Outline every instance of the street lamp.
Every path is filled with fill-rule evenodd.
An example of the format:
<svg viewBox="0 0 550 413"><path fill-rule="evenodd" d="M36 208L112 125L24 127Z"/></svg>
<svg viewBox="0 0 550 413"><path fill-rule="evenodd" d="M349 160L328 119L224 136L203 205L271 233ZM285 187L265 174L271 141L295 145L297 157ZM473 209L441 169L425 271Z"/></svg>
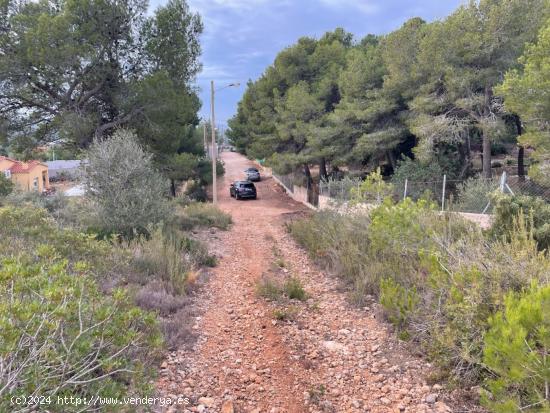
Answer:
<svg viewBox="0 0 550 413"><path fill-rule="evenodd" d="M236 87L240 86L240 83L231 83L225 86L218 89L214 89L214 82L212 79L211 84L211 118L212 140L212 176L213 200L213 204L217 204L217 191L216 156L217 152L216 139L215 116L215 92L227 88L232 87Z"/></svg>

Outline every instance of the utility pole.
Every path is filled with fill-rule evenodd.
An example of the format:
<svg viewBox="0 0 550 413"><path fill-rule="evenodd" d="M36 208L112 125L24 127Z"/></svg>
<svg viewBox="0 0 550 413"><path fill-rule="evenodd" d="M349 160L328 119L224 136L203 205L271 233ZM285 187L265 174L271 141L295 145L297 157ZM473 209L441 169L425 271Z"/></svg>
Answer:
<svg viewBox="0 0 550 413"><path fill-rule="evenodd" d="M213 200L213 204L217 204L217 184L216 165L217 151L216 138L215 115L215 102L214 104L215 94L214 82L212 79L211 84L211 125L212 133L211 142L212 146L211 150L212 158L212 180ZM230 87L236 87L240 86L240 83L232 83L217 90L221 90Z"/></svg>
<svg viewBox="0 0 550 413"><path fill-rule="evenodd" d="M208 152L207 137L207 124L205 121L203 124L203 145L205 153L205 156L208 156Z"/></svg>
<svg viewBox="0 0 550 413"><path fill-rule="evenodd" d="M214 104L215 93L214 86L214 82L212 79L211 84L211 118L212 140L212 182L213 200L213 204L216 205L217 203L217 185L216 162L216 139L215 116Z"/></svg>

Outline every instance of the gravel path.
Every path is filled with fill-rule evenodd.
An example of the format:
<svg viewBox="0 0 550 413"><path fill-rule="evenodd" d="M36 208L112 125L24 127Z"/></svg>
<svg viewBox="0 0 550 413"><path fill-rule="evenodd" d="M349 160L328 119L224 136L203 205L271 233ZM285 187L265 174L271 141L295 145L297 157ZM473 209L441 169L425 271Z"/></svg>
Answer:
<svg viewBox="0 0 550 413"><path fill-rule="evenodd" d="M230 181L243 178L243 170L252 164L237 153L223 153L227 173L219 186L219 206L234 217L231 231L210 233L209 243L212 250L220 259L195 303L197 314L193 328L199 337L193 348L183 349L170 353L162 366L158 387L160 395L189 397L191 403L185 407L169 407L163 411L240 413L364 412L453 412L443 401L442 386L425 384L432 368L426 362L413 357L393 338L386 325L375 318L376 311L372 307L356 308L349 304L347 295L337 280L316 268L286 232L283 223L289 216L306 213L306 208L288 198L269 176L257 184L258 201L237 201L229 197L228 188ZM256 296L257 281L267 273L283 277L291 274L300 278L310 298L305 302L272 303ZM277 320L273 313L277 310L291 315L290 320ZM274 266L276 260L285 264Z"/></svg>

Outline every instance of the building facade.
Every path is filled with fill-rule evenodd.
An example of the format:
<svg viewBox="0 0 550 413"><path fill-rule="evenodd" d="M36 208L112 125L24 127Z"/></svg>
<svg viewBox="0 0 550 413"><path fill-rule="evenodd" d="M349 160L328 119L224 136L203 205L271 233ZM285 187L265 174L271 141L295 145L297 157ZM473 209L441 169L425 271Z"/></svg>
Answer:
<svg viewBox="0 0 550 413"><path fill-rule="evenodd" d="M0 172L13 181L17 189L24 191L36 191L41 193L49 189L50 187L47 164L34 160L26 162L18 161L4 156L0 156Z"/></svg>

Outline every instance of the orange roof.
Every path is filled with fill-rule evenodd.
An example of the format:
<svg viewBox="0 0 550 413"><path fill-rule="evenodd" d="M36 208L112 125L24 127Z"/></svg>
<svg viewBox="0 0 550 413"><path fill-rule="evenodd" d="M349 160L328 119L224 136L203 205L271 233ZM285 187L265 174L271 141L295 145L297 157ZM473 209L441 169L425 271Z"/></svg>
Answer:
<svg viewBox="0 0 550 413"><path fill-rule="evenodd" d="M21 173L28 173L37 166L40 165L47 167L48 166L36 160L32 160L28 162L24 162L15 160L4 156L0 156L0 160L5 160L10 161L14 164L7 169L12 173L16 174Z"/></svg>

